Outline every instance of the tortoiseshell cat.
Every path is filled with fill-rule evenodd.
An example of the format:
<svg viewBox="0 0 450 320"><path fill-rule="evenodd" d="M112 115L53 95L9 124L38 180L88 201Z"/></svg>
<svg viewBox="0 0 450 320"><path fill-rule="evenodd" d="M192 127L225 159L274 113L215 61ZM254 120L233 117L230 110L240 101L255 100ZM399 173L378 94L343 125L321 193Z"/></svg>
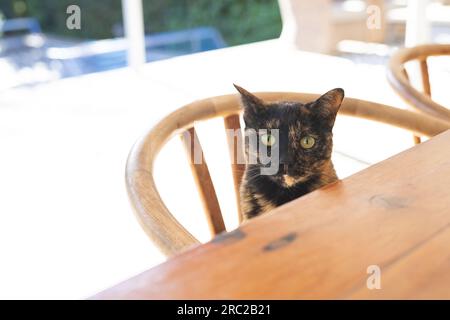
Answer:
<svg viewBox="0 0 450 320"><path fill-rule="evenodd" d="M265 102L239 86L235 85L240 94L244 111L245 132L251 131L256 132L258 146L265 145L269 156L276 151L278 155L277 172L269 175L261 174L261 169L267 168L270 164L261 163L261 154L258 148L254 155L249 147L249 139L245 139L246 167L241 186L241 206L245 220L262 214L274 208L328 184L338 180L331 158L332 148L332 131L337 113L344 97L344 91L340 88L329 91L314 101L306 104L295 102L284 101L271 103ZM278 139L271 135L269 129L278 129ZM256 161L249 164L249 156L253 156Z"/></svg>

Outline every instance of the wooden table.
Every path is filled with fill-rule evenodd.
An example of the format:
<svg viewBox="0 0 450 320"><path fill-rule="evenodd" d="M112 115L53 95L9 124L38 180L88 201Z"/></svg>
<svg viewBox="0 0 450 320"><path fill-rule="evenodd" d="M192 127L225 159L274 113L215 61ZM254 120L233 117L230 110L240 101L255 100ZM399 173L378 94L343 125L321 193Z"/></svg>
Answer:
<svg viewBox="0 0 450 320"><path fill-rule="evenodd" d="M371 298L450 298L450 130L428 141L356 174L340 182L310 194L274 210L271 214L255 219L236 230L219 236L210 242L183 253L158 266L95 296L95 299L209 299L272 298L276 299L341 298L346 299ZM368 274L369 266L379 266L381 273L381 289L368 289L366 280L374 274Z"/></svg>

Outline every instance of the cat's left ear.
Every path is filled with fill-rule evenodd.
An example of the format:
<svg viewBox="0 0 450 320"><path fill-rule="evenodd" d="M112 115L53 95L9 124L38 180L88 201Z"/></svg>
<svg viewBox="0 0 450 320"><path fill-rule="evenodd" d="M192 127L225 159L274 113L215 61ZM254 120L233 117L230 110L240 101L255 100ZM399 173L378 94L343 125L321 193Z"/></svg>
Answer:
<svg viewBox="0 0 450 320"><path fill-rule="evenodd" d="M344 98L344 90L340 88L336 88L327 92L318 98L315 103L320 109L322 114L331 121L330 125L333 125L338 111Z"/></svg>
<svg viewBox="0 0 450 320"><path fill-rule="evenodd" d="M260 112L265 110L266 108L264 101L254 95L243 88L235 84L233 84L234 86L240 94L242 103L244 110L244 120L252 118L257 117Z"/></svg>

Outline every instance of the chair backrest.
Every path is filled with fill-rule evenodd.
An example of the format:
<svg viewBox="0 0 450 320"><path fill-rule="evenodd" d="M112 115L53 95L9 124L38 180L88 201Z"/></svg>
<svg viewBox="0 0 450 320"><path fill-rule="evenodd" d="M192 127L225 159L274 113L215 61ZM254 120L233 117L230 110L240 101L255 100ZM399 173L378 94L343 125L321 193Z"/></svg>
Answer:
<svg viewBox="0 0 450 320"><path fill-rule="evenodd" d="M184 106L165 117L134 145L130 153L126 170L126 181L128 193L138 219L144 230L161 251L168 256L175 254L200 242L176 220L162 201L155 183L153 172L155 158L166 142L175 135L180 135L188 152L196 142L200 148L193 122L219 117L223 117L225 122L225 128L232 129L239 129L239 119L241 111L238 95L231 94L200 100ZM426 136L433 136L450 128L450 123L425 115L420 115L416 113L358 99L345 98L339 113L385 123L408 130L416 134ZM196 164L191 158L191 167L207 216L212 233L217 234L225 230L225 228L214 188L205 159ZM255 94L266 101L289 100L293 101L308 102L317 99L320 95L312 94L285 92L264 92ZM239 185L245 166L233 160L232 165L236 196L239 200ZM235 150L239 144L233 143L232 139L238 139L227 134L229 138L229 146L234 146L234 150L230 150L235 160L243 150Z"/></svg>
<svg viewBox="0 0 450 320"><path fill-rule="evenodd" d="M406 48L400 49L393 54L389 62L388 73L388 80L391 85L402 98L413 108L433 116L450 121L450 110L432 100L431 95L431 89L427 58L433 56L450 55L450 45L430 44L432 45L423 45L410 48ZM416 89L411 85L409 77L405 67L406 62L417 60L420 65L422 87L423 93ZM420 138L415 136L415 143L420 142Z"/></svg>

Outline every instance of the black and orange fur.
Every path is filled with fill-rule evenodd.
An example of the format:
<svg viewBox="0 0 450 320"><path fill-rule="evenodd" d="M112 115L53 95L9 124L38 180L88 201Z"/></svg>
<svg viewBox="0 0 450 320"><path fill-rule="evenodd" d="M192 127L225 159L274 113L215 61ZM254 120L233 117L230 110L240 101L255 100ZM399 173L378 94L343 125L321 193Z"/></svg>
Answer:
<svg viewBox="0 0 450 320"><path fill-rule="evenodd" d="M338 110L344 97L344 91L340 89L335 89L328 92L315 101L306 104L286 101L270 103L264 101L240 87L235 86L240 93L244 112L245 130L278 129L279 133L278 149L279 157L279 168L277 173L273 175L261 175L260 170L264 165L259 161L255 164L247 163L241 186L241 207L245 219L252 218L328 184L338 180L331 158L333 144L332 137L332 130ZM306 135L314 137L316 142L311 149L305 149L300 146L300 139ZM248 161L248 140L246 140L246 153Z"/></svg>

